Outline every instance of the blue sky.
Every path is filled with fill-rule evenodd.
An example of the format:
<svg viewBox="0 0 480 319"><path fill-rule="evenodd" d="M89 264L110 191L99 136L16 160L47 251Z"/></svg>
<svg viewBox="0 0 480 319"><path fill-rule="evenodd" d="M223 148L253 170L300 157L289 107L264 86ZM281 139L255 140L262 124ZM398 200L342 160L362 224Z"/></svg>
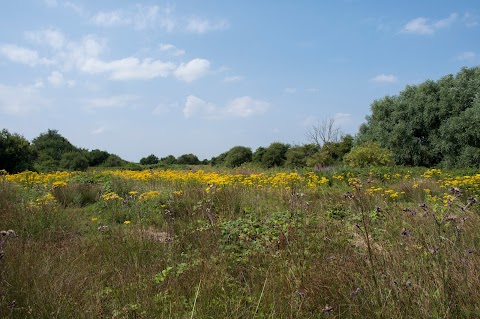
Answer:
<svg viewBox="0 0 480 319"><path fill-rule="evenodd" d="M397 94L407 85L456 73L464 66L480 65L480 6L477 0L453 1L449 0L365 1L354 0L324 1L141 1L19 0L2 2L0 13L0 127L22 135L29 140L50 129L55 129L75 145L88 149L101 149L135 162L152 153L159 157L192 153L201 159L214 157L238 144L256 149L276 141L293 144L307 143L306 131L323 119L334 118L344 132L354 134L370 112L370 105L375 99Z"/></svg>

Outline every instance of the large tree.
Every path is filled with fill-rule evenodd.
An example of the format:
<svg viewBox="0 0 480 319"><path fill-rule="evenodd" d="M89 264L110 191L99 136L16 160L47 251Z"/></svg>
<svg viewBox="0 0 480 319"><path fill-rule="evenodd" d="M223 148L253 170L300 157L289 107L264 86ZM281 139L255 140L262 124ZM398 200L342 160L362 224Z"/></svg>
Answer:
<svg viewBox="0 0 480 319"><path fill-rule="evenodd" d="M35 154L31 147L29 142L22 136L16 133L12 134L5 129L0 130L0 169L3 169L10 173L17 173L23 171L33 169L33 162L35 158Z"/></svg>
<svg viewBox="0 0 480 319"><path fill-rule="evenodd" d="M371 106L371 115L367 117L367 122L360 127L357 142L376 141L393 152L394 159L397 164L421 166L432 166L441 164L447 166L479 166L480 146L479 118L480 98L480 67L464 68L455 76L449 74L437 81L429 80L415 86L408 86L397 96L388 96L374 102Z"/></svg>
<svg viewBox="0 0 480 319"><path fill-rule="evenodd" d="M64 154L74 152L80 152L81 150L70 143L66 138L59 134L57 130L52 130L50 129L46 132L41 134L37 137L32 140L32 146L34 150L38 155L37 164L42 169L58 169L60 166L60 162Z"/></svg>

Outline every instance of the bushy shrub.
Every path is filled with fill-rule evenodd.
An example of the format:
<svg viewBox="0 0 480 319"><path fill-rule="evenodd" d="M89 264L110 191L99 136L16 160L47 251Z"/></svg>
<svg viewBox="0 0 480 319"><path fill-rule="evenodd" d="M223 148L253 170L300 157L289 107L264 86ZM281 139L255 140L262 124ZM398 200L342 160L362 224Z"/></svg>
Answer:
<svg viewBox="0 0 480 319"><path fill-rule="evenodd" d="M393 163L393 157L391 151L387 149L381 147L379 143L373 142L366 142L366 143L353 147L351 151L345 155L343 159L345 163L353 167L362 167L372 165L380 165L378 166L389 165Z"/></svg>
<svg viewBox="0 0 480 319"><path fill-rule="evenodd" d="M236 146L234 147L228 151L227 155L225 158L225 165L230 168L238 167L239 166L244 163L253 161L252 160L252 152L250 148L241 146Z"/></svg>

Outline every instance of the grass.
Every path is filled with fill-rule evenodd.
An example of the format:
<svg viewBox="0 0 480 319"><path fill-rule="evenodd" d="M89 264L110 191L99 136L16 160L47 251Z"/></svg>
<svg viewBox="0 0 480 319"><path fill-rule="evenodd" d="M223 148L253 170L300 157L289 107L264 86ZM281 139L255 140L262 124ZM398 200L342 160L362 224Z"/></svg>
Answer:
<svg viewBox="0 0 480 319"><path fill-rule="evenodd" d="M28 174L0 176L0 230L4 230L0 240L0 318L474 318L480 316L479 208L480 174L470 171L443 172L418 168L374 169L367 170L347 170L316 172L317 180L307 171L299 175L275 171L255 172L264 174L252 176L250 171L223 171L217 175L188 171L130 173L122 171L40 175Z"/></svg>

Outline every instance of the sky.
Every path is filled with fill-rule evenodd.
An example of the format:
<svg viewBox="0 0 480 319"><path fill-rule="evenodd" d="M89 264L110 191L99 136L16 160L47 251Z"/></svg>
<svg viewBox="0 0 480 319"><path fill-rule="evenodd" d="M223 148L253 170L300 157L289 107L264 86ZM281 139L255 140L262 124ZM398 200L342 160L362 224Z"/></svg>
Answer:
<svg viewBox="0 0 480 319"><path fill-rule="evenodd" d="M387 1L383 0L289 1L284 0L244 1L206 0L154 1L18 0L3 1L0 7L0 128L22 135L29 141L50 129L56 130L76 146L90 150L100 149L134 162L151 154L161 157L193 153L200 159L210 159L238 145L256 149L277 142L299 145L308 143L307 131L322 121L332 118L345 134L356 134L370 111L370 103L385 96L399 94L405 87L459 72L461 68L480 65L480 5L478 0L421 0Z"/></svg>

